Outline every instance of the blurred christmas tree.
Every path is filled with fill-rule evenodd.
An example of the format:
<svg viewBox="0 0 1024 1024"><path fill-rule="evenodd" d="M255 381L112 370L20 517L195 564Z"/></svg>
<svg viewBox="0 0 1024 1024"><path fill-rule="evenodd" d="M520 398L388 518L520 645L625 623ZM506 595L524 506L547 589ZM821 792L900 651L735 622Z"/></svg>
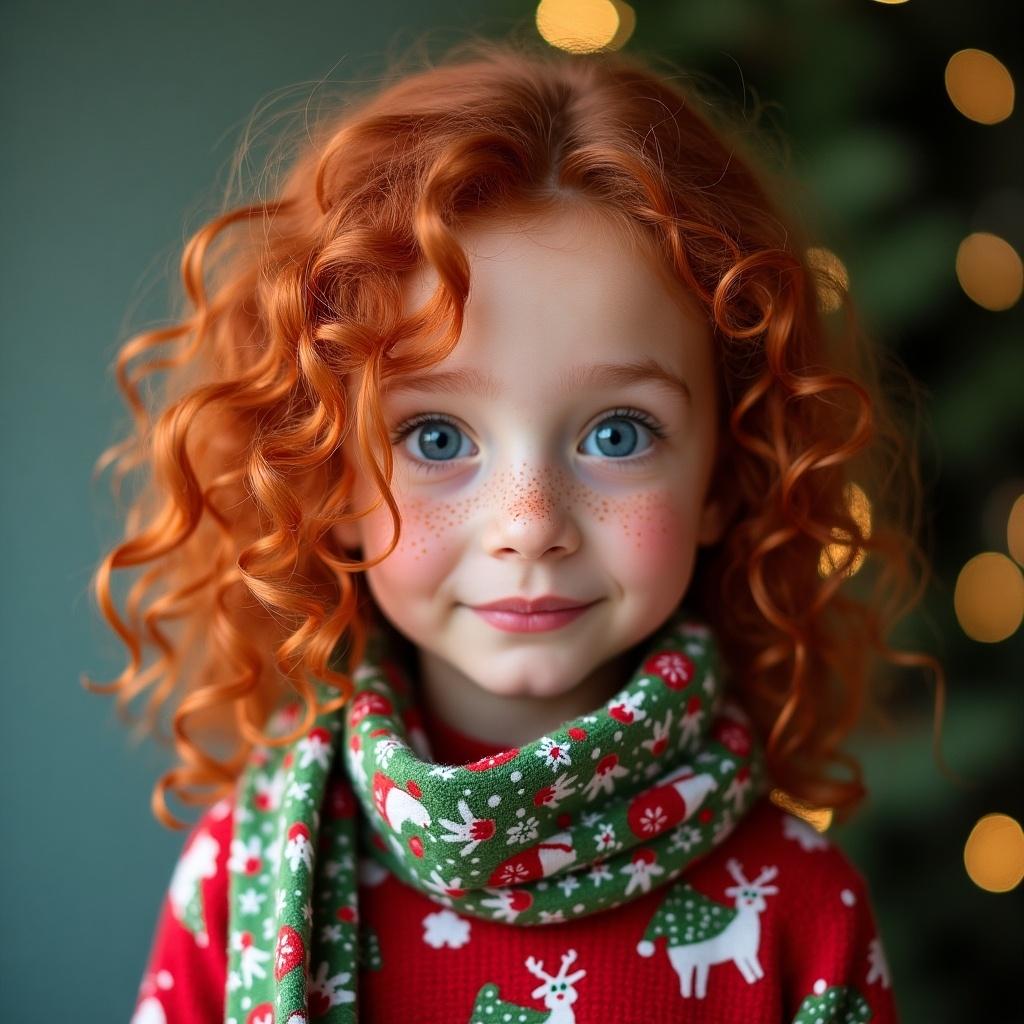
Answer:
<svg viewBox="0 0 1024 1024"><path fill-rule="evenodd" d="M903 1019L910 1021L1024 1020L1019 990L1010 973L1023 962L1021 886L1000 894L979 888L964 869L964 846L973 825L986 813L999 810L1021 821L1022 740L1020 687L1024 628L993 644L970 639L954 608L954 585L964 564L979 551L1008 552L1007 524L1014 501L1024 492L1024 348L1019 301L1012 298L1013 252L1009 305L985 308L958 280L958 250L972 233L992 233L1018 253L1024 251L1024 195L1018 185L1022 140L1017 113L989 125L964 115L947 95L946 68L955 52L974 47L997 56L1016 78L1016 8L1012 5L956 5L744 0L651 0L643 5L627 48L664 55L680 67L713 80L734 105L763 106L759 127L783 140L784 160L803 189L793 203L846 268L850 292L872 338L895 353L924 387L924 431L919 452L927 496L922 541L936 568L927 597L891 640L896 646L933 652L945 666L949 687L942 753L969 785L957 787L940 773L932 756L933 691L930 674L907 671L890 680L898 732L859 736L852 750L863 759L871 799L861 816L835 831L837 840L869 878ZM980 275L984 287L996 274L992 263Z"/></svg>

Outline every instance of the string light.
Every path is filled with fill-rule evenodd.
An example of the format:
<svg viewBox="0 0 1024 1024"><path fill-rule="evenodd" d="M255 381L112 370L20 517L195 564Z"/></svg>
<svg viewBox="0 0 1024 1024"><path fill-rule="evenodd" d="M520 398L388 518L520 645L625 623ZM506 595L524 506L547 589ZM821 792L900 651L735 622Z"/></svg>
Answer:
<svg viewBox="0 0 1024 1024"><path fill-rule="evenodd" d="M947 93L956 108L967 118L983 124L995 124L1008 118L1013 111L1015 94L1013 79L1005 65L990 53L978 49L968 48L953 54L947 63L944 76Z"/></svg>
<svg viewBox="0 0 1024 1024"><path fill-rule="evenodd" d="M1014 502L1009 515L1007 525L1007 544L1010 555L1018 564L1024 565L1024 494L1020 494Z"/></svg>
<svg viewBox="0 0 1024 1024"><path fill-rule="evenodd" d="M574 53L584 53L620 49L632 35L636 24L635 10L623 0L543 0L537 7L535 19L538 31L542 38L554 47Z"/></svg>
<svg viewBox="0 0 1024 1024"><path fill-rule="evenodd" d="M958 249L956 259L956 275L963 290L976 304L993 311L1001 311L1013 307L1020 298L1024 287L1024 264L1015 249L1003 239L991 233L975 232L963 239Z"/></svg>
<svg viewBox="0 0 1024 1024"><path fill-rule="evenodd" d="M815 247L807 250L806 257L808 263L815 275L819 310L828 314L841 308L844 293L848 290L849 278L845 265L833 251L823 247Z"/></svg>
<svg viewBox="0 0 1024 1024"><path fill-rule="evenodd" d="M984 816L975 824L965 844L963 857L967 874L978 887L991 892L1007 892L1015 888L1024 877L1024 832L1016 820L1006 814L992 813Z"/></svg>
<svg viewBox="0 0 1024 1024"><path fill-rule="evenodd" d="M968 636L977 641L990 643L999 642L1013 635L1024 618L1024 578L1019 567L1010 558L998 552L985 552L972 557L959 572L954 593L954 609L960 626Z"/></svg>
<svg viewBox="0 0 1024 1024"><path fill-rule="evenodd" d="M848 532L838 527L834 527L831 532L835 541L821 549L818 570L820 576L826 577L839 570L847 559L853 546L852 537ZM871 504L865 492L858 484L850 482L844 487L844 499L847 511L858 527L865 540L871 535ZM856 547L851 563L843 571L846 576L851 576L859 570L866 555L862 548Z"/></svg>

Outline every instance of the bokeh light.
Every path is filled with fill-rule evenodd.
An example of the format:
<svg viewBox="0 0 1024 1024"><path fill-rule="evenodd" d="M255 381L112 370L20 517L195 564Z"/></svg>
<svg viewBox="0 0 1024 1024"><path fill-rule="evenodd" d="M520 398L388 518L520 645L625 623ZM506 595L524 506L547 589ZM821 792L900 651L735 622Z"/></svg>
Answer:
<svg viewBox="0 0 1024 1024"><path fill-rule="evenodd" d="M840 528L835 528L831 531L835 541L822 549L819 559L819 576L826 577L839 570L848 557L851 549L851 535ZM859 528L865 539L871 536L871 504L864 490L857 484L852 482L845 485L844 498L847 510ZM857 548L849 565L844 571L845 576L851 576L857 572L863 563L865 556L863 549Z"/></svg>
<svg viewBox="0 0 1024 1024"><path fill-rule="evenodd" d="M1018 564L1024 565L1024 494L1020 494L1014 502L1009 515L1007 526L1007 542L1010 555Z"/></svg>
<svg viewBox="0 0 1024 1024"><path fill-rule="evenodd" d="M582 53L620 49L632 35L637 21L634 9L622 0L543 0L537 7L535 19L539 34L550 45L569 52Z"/></svg>
<svg viewBox="0 0 1024 1024"><path fill-rule="evenodd" d="M826 313L834 312L841 307L844 294L848 289L849 279L846 267L835 253L825 247L814 247L807 250L806 257L808 264L815 273L816 286L819 310Z"/></svg>
<svg viewBox="0 0 1024 1024"><path fill-rule="evenodd" d="M958 575L954 595L954 606L957 619L965 634L976 641L991 643L1002 641L1015 633L1024 617L1024 578L1019 567L1008 557L998 552L984 552L973 557L964 566Z"/></svg>
<svg viewBox="0 0 1024 1024"><path fill-rule="evenodd" d="M965 844L963 857L966 870L972 881L981 888L991 892L1006 892L1015 888L1024 876L1024 832L1018 822L1010 816L999 813L992 813L984 816L976 823Z"/></svg>
<svg viewBox="0 0 1024 1024"><path fill-rule="evenodd" d="M947 93L956 108L969 119L984 124L995 124L1008 118L1013 111L1015 91L1012 77L1005 65L990 53L978 49L968 48L954 53L947 63L944 76Z"/></svg>
<svg viewBox="0 0 1024 1024"><path fill-rule="evenodd" d="M773 787L768 794L771 801L789 813L802 819L820 832L825 832L831 824L833 819L833 812L831 808L817 808L797 800L781 789Z"/></svg>
<svg viewBox="0 0 1024 1024"><path fill-rule="evenodd" d="M1024 284L1024 264L1015 249L1002 238L988 232L975 232L963 239L958 249L956 259L956 274L963 291L977 304L994 312L1011 308L1020 298Z"/></svg>

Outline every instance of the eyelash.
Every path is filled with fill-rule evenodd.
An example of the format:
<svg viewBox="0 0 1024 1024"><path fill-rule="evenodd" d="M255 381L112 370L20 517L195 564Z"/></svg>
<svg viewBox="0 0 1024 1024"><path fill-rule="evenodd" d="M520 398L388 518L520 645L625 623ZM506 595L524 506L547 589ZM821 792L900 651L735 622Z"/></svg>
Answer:
<svg viewBox="0 0 1024 1024"><path fill-rule="evenodd" d="M643 411L632 407L619 407L602 416L595 424L595 427L606 419L621 418L638 421L660 440L667 438L667 433L658 421ZM444 414L434 413L422 413L405 420L394 429L391 439L392 445L398 445L419 425L426 422L445 422L457 429L461 429L456 421ZM414 459L417 468L425 472L431 472L448 467L453 460L423 461ZM635 465L643 462L656 453L657 445L652 445L641 456L607 460L613 463L625 463L629 465Z"/></svg>

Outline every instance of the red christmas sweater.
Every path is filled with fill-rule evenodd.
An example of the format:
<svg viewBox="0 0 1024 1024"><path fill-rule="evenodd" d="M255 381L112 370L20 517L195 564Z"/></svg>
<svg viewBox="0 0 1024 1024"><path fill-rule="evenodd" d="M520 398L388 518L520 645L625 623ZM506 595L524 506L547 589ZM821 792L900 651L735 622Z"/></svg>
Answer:
<svg viewBox="0 0 1024 1024"><path fill-rule="evenodd" d="M375 932L380 950L359 973L359 1021L411 1024L610 1024L855 1024L895 1024L897 1017L889 971L865 881L837 847L801 819L784 812L766 797L757 802L726 839L672 882L635 900L585 918L539 927L524 927L460 916L406 885L367 856L360 861L360 925ZM201 879L207 941L203 946L177 918L174 877L165 897L132 1024L223 1024L227 968L228 881L231 864L232 806L222 800L203 815L186 840L182 860L197 840L216 852L212 872ZM469 763L500 748L466 737L425 713L425 725L438 763ZM601 884L600 865L585 873L562 876L562 886ZM274 1024L262 1014L234 1024ZM311 989L311 1021L315 1021L315 985Z"/></svg>

